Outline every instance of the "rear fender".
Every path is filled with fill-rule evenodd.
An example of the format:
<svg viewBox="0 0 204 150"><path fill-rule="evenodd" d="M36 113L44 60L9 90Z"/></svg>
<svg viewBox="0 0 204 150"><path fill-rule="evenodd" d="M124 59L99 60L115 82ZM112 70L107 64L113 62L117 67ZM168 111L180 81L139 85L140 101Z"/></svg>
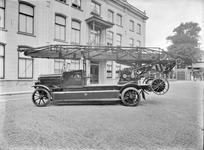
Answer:
<svg viewBox="0 0 204 150"><path fill-rule="evenodd" d="M145 96L145 92L144 89L143 89L138 85L135 83L129 83L125 85L120 89L119 96L120 99L121 97L121 95L123 91L124 90L129 87L133 87L137 89L137 90L141 90L140 93L141 94L143 99L146 100Z"/></svg>
<svg viewBox="0 0 204 150"><path fill-rule="evenodd" d="M50 92L51 92L51 89L48 87L44 85L36 84L38 85L31 86L35 88L35 89L38 88L43 88Z"/></svg>
<svg viewBox="0 0 204 150"><path fill-rule="evenodd" d="M137 89L138 90L142 89L141 88L140 86L135 83L128 83L126 84L121 88L119 93L121 94L123 90L129 87L133 87Z"/></svg>

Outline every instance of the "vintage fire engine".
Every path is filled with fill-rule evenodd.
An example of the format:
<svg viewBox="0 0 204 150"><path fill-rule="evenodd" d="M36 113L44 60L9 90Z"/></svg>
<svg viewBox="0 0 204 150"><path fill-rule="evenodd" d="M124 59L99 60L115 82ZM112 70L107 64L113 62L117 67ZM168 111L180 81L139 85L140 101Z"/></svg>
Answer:
<svg viewBox="0 0 204 150"><path fill-rule="evenodd" d="M129 106L137 106L142 98L145 99L145 93L152 92L158 95L165 94L169 88L169 83L166 77L167 77L176 64L182 62L182 57L176 57L159 48L135 47L102 46L76 45L50 45L46 46L33 48L23 47L18 48L18 52L24 52L24 55L34 58L69 59L79 60L83 58L83 69L79 70L65 71L59 74L40 75L37 82L33 86L35 89L32 95L32 100L35 105L39 107L46 106L52 101L67 101L72 100L76 101L81 100L109 100L116 99L121 100L124 105ZM120 71L120 77L117 85L87 85L86 81L93 77L88 76L85 68L86 60L100 60L108 60L115 61L118 63L131 66ZM158 76L151 76L152 73L159 74ZM142 78L143 82L139 82Z"/></svg>

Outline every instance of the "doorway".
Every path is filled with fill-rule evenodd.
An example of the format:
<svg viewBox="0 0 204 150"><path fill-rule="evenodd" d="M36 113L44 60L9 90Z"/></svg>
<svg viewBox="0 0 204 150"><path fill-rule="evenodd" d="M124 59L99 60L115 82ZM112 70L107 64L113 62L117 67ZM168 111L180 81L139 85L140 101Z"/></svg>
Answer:
<svg viewBox="0 0 204 150"><path fill-rule="evenodd" d="M99 82L99 63L97 62L91 62L91 65L90 72L92 76L90 79L90 83L93 84L98 84Z"/></svg>

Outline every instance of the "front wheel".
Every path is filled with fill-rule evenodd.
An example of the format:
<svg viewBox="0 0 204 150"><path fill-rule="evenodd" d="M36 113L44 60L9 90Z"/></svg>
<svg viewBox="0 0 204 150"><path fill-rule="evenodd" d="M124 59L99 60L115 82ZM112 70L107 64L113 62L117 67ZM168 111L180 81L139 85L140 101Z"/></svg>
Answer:
<svg viewBox="0 0 204 150"><path fill-rule="evenodd" d="M121 95L121 99L124 105L129 106L137 106L139 104L141 97L138 90L136 88L132 87L129 87L123 90Z"/></svg>
<svg viewBox="0 0 204 150"><path fill-rule="evenodd" d="M45 89L43 88L38 88L33 92L32 96L32 100L35 105L39 107L43 107L49 104L51 97L50 93Z"/></svg>

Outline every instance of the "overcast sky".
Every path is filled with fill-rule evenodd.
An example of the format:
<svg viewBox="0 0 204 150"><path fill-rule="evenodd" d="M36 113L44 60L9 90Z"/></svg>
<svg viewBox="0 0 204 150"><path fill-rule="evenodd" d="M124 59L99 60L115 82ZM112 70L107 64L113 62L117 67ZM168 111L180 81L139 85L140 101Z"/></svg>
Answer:
<svg viewBox="0 0 204 150"><path fill-rule="evenodd" d="M127 0L128 2L134 6L142 11L146 11L146 15L150 18L146 21L146 46L150 47L153 46L159 47L165 49L168 45L167 40L166 42L166 37L170 35L173 35L173 29L177 27L182 23L189 22L197 22L202 29L201 34L201 36L203 36L204 22L204 10L203 12L204 4L204 0ZM201 45L202 49L204 49L204 45ZM202 42L204 41L202 38Z"/></svg>

